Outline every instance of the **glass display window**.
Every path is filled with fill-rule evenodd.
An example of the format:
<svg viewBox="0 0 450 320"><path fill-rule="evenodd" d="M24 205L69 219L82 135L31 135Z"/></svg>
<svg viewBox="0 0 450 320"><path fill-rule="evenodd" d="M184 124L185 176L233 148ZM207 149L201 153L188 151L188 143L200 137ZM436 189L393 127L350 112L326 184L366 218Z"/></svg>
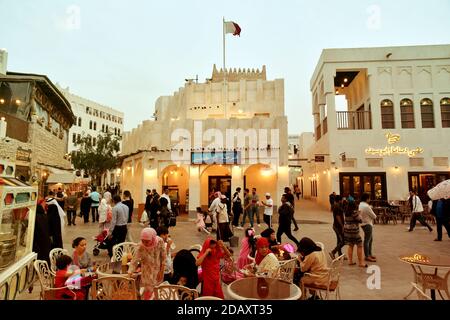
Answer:
<svg viewBox="0 0 450 320"><path fill-rule="evenodd" d="M17 204L30 202L29 201L31 197L31 196L29 192L20 192L22 193L17 193L15 199L15 203Z"/></svg>

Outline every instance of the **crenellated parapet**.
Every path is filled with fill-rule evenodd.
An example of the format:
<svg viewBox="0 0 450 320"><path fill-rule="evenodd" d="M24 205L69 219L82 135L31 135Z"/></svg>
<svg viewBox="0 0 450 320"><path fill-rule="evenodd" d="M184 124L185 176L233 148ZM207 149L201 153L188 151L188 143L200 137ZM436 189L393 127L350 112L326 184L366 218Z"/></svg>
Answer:
<svg viewBox="0 0 450 320"><path fill-rule="evenodd" d="M236 82L242 80L256 80L260 79L262 80L266 80L266 67L267 66L263 65L262 70L256 69L245 68L241 69L231 68L223 70L223 67L219 71L214 63L211 82L220 82L224 81L224 76L228 82Z"/></svg>

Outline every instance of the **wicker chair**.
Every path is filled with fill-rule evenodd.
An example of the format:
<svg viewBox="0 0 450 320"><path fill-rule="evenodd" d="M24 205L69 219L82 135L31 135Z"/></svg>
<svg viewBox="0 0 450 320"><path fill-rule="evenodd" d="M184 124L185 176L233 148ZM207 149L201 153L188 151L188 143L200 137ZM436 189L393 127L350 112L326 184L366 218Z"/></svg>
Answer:
<svg viewBox="0 0 450 320"><path fill-rule="evenodd" d="M54 274L56 273L56 259L63 255L69 255L68 251L65 249L59 248L55 248L51 250L49 254L50 262L51 265L50 266L51 269Z"/></svg>
<svg viewBox="0 0 450 320"><path fill-rule="evenodd" d="M55 275L49 267L47 261L43 260L35 260L34 263L34 268L38 277L39 282L41 287L40 300L57 300L56 296L56 292L65 289L69 290L73 293L74 301L76 298L76 294L71 290L67 287L55 288L54 285L54 281Z"/></svg>
<svg viewBox="0 0 450 320"><path fill-rule="evenodd" d="M322 292L324 290L325 294L324 300L328 300L330 294L335 292L336 299L340 299L339 283L340 277L340 273L344 259L344 254L337 258L332 261L328 273L328 280L326 285L305 284L302 277L301 284L302 290L303 292L302 297L306 300L306 290L313 290L319 292L319 296L323 299ZM305 275L309 275L306 272Z"/></svg>
<svg viewBox="0 0 450 320"><path fill-rule="evenodd" d="M98 279L94 279L92 283L91 294L93 300L137 300L137 293L135 281L134 279L125 277L117 276L110 276L108 277L103 277Z"/></svg>
<svg viewBox="0 0 450 320"><path fill-rule="evenodd" d="M154 287L154 299L157 300L193 300L197 299L199 295L197 290L178 285L162 284L161 285Z"/></svg>
<svg viewBox="0 0 450 320"><path fill-rule="evenodd" d="M124 243L120 243L113 246L113 254L111 260L111 262L116 262L121 261L124 252L129 253L131 253L132 257L134 257L136 253L138 248L138 244L133 242L122 242Z"/></svg>
<svg viewBox="0 0 450 320"><path fill-rule="evenodd" d="M276 278L283 281L290 283L293 283L294 277L294 273L297 262L297 259L292 259L284 261L280 261L280 266L277 273Z"/></svg>

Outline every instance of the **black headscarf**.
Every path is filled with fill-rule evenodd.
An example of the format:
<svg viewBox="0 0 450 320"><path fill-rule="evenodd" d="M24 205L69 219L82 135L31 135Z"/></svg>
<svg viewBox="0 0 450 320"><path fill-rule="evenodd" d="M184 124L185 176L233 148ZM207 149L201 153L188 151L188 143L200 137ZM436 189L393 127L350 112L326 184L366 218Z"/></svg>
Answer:
<svg viewBox="0 0 450 320"><path fill-rule="evenodd" d="M322 250L312 239L305 237L301 239L299 243L298 250L303 256L307 256L313 252L316 251L320 251Z"/></svg>

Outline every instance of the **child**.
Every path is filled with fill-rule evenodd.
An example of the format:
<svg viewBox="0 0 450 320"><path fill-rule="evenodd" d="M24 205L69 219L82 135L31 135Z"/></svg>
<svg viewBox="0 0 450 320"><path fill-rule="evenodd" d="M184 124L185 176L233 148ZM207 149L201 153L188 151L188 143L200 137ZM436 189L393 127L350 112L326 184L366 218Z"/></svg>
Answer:
<svg viewBox="0 0 450 320"><path fill-rule="evenodd" d="M197 229L199 232L203 231L208 234L211 233L204 227L206 227L205 222L205 214L202 210L200 206L196 208L197 212L197 219L196 221Z"/></svg>
<svg viewBox="0 0 450 320"><path fill-rule="evenodd" d="M176 247L169 235L169 232L167 228L163 226L161 226L157 228L157 234L164 242L166 253L166 261L164 273L164 281L169 281L172 277L173 273L172 252L175 248Z"/></svg>
<svg viewBox="0 0 450 320"><path fill-rule="evenodd" d="M204 221L206 229L206 230L208 233L212 232L213 222L212 213L208 212L204 212Z"/></svg>
<svg viewBox="0 0 450 320"><path fill-rule="evenodd" d="M61 288L66 287L66 282L70 277L74 277L81 274L86 269L80 269L71 265L72 263L72 258L67 255L62 255L56 259L56 265L57 269L55 277L55 288ZM87 296L86 291L83 287L89 284L91 281L90 277L82 277L80 283L80 287L84 289L71 289L66 288L56 291L55 296L57 299L66 300L70 300L74 299L74 293L77 300L84 300Z"/></svg>

